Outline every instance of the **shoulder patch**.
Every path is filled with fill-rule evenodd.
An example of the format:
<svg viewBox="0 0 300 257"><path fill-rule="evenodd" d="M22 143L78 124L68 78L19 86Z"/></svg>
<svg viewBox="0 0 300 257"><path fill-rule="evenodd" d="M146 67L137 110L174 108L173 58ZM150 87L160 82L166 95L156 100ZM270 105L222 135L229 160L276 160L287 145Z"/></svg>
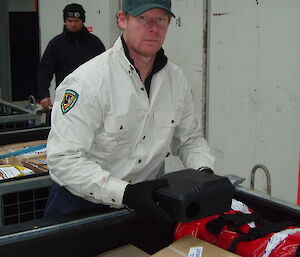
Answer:
<svg viewBox="0 0 300 257"><path fill-rule="evenodd" d="M79 97L79 94L77 92L70 89L67 89L65 92L63 99L61 103L61 109L63 115L73 108Z"/></svg>

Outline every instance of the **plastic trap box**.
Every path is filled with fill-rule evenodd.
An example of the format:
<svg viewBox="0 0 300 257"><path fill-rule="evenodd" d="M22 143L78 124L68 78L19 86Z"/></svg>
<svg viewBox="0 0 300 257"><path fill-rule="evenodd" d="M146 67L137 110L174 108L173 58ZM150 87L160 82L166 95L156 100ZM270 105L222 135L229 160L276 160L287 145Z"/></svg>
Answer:
<svg viewBox="0 0 300 257"><path fill-rule="evenodd" d="M234 192L234 187L228 179L224 177L191 169L187 169L167 174L161 177L168 179L168 186L162 187L155 191L154 197L162 208L172 215L172 217L178 221L187 222L212 215L222 213L230 209L232 199Z"/></svg>

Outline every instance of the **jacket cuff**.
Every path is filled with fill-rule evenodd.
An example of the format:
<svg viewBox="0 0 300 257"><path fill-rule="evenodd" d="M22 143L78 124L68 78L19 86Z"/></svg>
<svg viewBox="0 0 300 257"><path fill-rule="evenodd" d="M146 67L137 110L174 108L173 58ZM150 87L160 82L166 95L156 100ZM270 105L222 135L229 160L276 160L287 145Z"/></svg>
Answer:
<svg viewBox="0 0 300 257"><path fill-rule="evenodd" d="M125 189L128 184L128 183L117 178L111 177L110 177L108 182L104 190L103 199L103 201L109 205L114 208L117 208L122 207L122 203ZM97 198L96 194L95 197Z"/></svg>

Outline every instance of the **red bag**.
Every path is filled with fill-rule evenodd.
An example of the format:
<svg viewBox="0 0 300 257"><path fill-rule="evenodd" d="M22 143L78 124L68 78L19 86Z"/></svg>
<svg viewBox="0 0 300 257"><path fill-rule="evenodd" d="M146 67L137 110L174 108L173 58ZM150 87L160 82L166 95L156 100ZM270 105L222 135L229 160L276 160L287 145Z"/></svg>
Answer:
<svg viewBox="0 0 300 257"><path fill-rule="evenodd" d="M245 213L239 210L231 210L221 215L215 215L186 223L178 223L175 232L175 241L186 235L191 235L202 239L217 246L235 253L244 257L283 257L300 256L297 250L300 244L300 227L293 226L288 222L278 223L274 223L264 220L261 216L256 213L251 212Z"/></svg>

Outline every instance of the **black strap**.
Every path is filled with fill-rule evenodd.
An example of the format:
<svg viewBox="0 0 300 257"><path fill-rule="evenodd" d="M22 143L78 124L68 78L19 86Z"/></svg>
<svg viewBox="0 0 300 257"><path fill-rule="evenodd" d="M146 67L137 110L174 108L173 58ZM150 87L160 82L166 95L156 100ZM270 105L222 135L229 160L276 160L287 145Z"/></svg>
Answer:
<svg viewBox="0 0 300 257"><path fill-rule="evenodd" d="M206 224L206 229L207 229L212 233L217 236L222 230L225 224L227 224L232 230L237 232L242 233L238 228L240 226L247 223L261 219L261 215L257 213L252 213L248 214L240 212L236 212L238 213L230 214L223 214L219 216L219 218L214 219L210 221Z"/></svg>
<svg viewBox="0 0 300 257"><path fill-rule="evenodd" d="M215 235L219 235L225 225L226 224L231 230L240 234L232 242L229 251L234 252L236 251L237 244L242 241L249 241L263 237L271 233L275 233L280 231L290 226L296 226L294 223L287 221L276 223L267 220L262 218L260 214L255 212L248 214L239 212L232 214L223 214L219 216L219 218L214 219L210 221L206 224L206 228ZM246 224L253 221L259 221L259 226L249 229L249 232L246 234L239 229L240 225ZM300 248L299 251L299 257L300 257Z"/></svg>
<svg viewBox="0 0 300 257"><path fill-rule="evenodd" d="M234 214L222 214L221 217L228 223L236 224L236 226L238 226L249 223L250 222L259 220L263 217L258 213L246 213L238 212Z"/></svg>
<svg viewBox="0 0 300 257"><path fill-rule="evenodd" d="M250 229L248 234L241 235L237 237L233 240L229 249L229 251L234 252L236 251L237 244L242 241L249 241L257 239L263 237L267 236L270 233L275 233L280 231L288 227L296 225L292 223L287 221L283 221L285 222L276 223L272 223L268 222L268 225L266 222L264 225L254 228Z"/></svg>

